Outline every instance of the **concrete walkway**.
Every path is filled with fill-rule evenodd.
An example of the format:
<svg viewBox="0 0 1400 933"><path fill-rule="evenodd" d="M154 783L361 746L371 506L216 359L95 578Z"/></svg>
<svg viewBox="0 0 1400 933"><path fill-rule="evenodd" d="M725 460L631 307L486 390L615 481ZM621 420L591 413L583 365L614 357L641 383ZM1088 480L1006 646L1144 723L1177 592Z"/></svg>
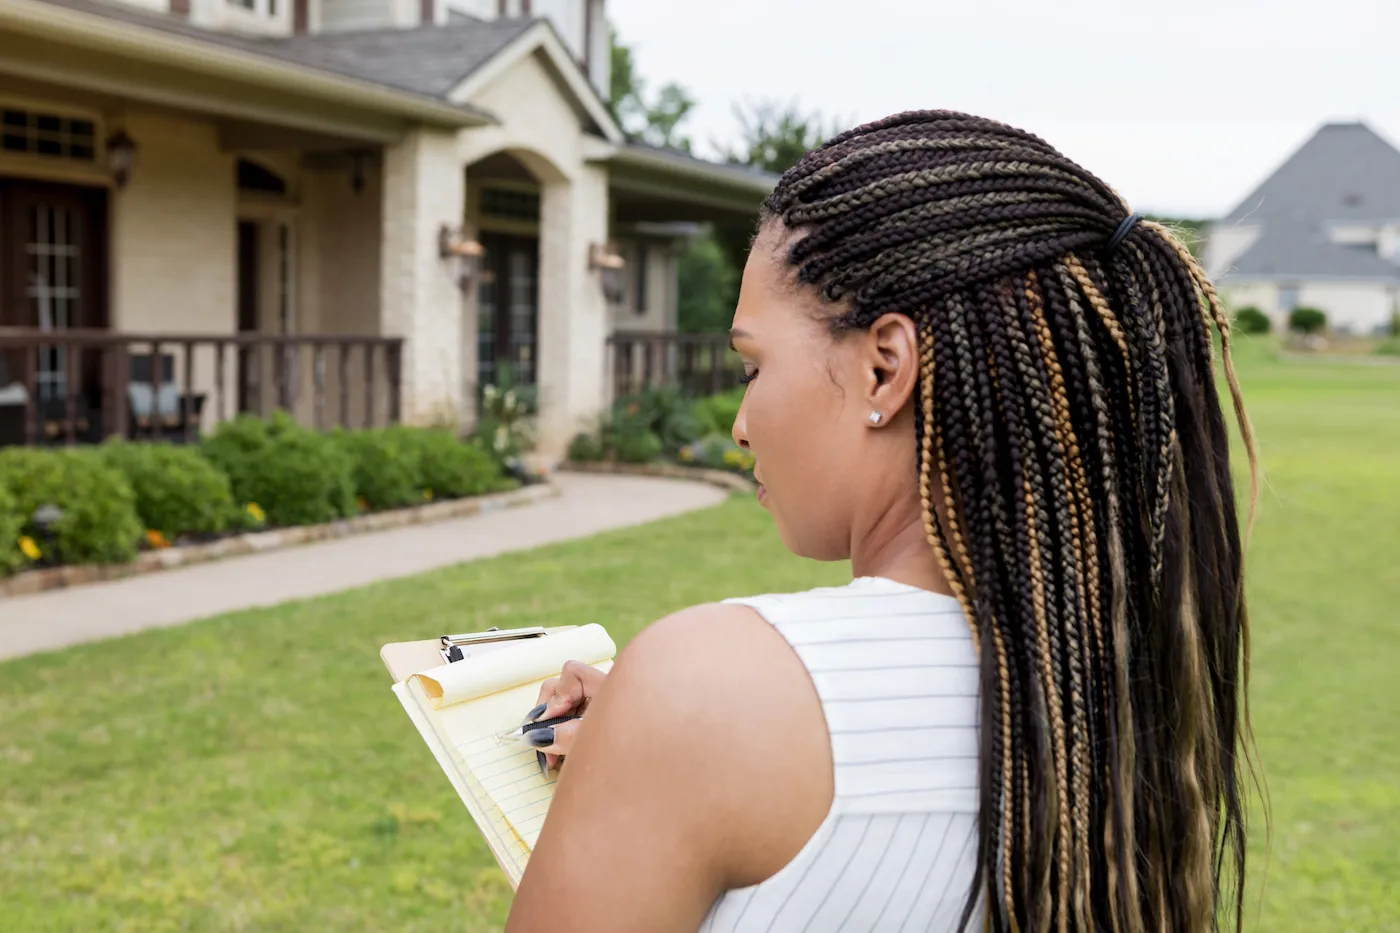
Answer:
<svg viewBox="0 0 1400 933"><path fill-rule="evenodd" d="M222 613L326 594L495 555L588 536L611 529L636 525L718 504L727 497L727 491L694 482L656 478L563 473L556 477L563 494L536 504L452 520L354 536L96 584L0 600L0 660L157 627L173 626Z"/></svg>

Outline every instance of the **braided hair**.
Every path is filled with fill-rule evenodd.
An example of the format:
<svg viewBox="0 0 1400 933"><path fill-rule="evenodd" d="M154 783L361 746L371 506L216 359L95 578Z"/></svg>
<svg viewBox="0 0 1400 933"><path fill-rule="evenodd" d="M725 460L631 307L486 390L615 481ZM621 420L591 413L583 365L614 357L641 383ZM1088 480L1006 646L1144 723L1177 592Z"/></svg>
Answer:
<svg viewBox="0 0 1400 933"><path fill-rule="evenodd" d="M786 172L765 204L761 223L781 223L793 232L782 260L829 304L834 333L863 329L890 312L910 317L919 332L920 378L915 412L919 487L928 540L967 616L981 657L980 821L977 874L962 918L965 927L981 899L993 930L1193 933L1217 929L1223 916L1241 930L1245 859L1244 773L1248 768L1247 684L1248 630L1243 590L1243 551L1230 468L1229 438L1215 380L1215 339L1251 467L1251 519L1258 483L1254 440L1230 358L1230 324L1213 287L1187 249L1163 225L1143 220L1105 249L1129 211L1112 189L1032 134L954 111L901 113L836 136Z"/></svg>

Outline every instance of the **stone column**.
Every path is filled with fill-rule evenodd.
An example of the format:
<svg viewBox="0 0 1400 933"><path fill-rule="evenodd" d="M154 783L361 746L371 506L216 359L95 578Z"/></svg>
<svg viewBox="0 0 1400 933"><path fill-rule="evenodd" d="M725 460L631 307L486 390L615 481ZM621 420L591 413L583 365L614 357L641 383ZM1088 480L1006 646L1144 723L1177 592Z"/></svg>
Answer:
<svg viewBox="0 0 1400 933"><path fill-rule="evenodd" d="M419 128L385 151L383 173L383 237L381 253L380 314L381 334L405 337L402 367L402 417L406 423L442 422L460 426L467 412L467 400L462 397L462 294L454 280L455 265L439 255L439 229L444 223L457 230L464 215L465 182L454 133Z"/></svg>
<svg viewBox="0 0 1400 933"><path fill-rule="evenodd" d="M607 308L597 273L588 268L589 246L606 241L608 229L607 175L603 168L587 166L571 181L559 181L542 185L540 230L539 343L540 438L537 453L548 461L562 456L572 435L586 428L601 411L604 401L605 343L608 331Z"/></svg>

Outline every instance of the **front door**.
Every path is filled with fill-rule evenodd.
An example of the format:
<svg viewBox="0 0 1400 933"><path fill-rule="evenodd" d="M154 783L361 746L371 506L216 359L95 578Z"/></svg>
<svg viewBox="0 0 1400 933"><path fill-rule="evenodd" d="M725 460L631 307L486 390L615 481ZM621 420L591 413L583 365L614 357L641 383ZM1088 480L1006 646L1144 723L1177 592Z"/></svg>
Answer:
<svg viewBox="0 0 1400 933"><path fill-rule="evenodd" d="M260 315L260 292L261 286L259 250L261 246L259 224L251 221L239 221L237 229L237 328L240 335L259 331ZM261 374L256 371L262 359L254 347L240 347L238 351L238 409L240 413L254 411L254 400Z"/></svg>
<svg viewBox="0 0 1400 933"><path fill-rule="evenodd" d="M106 301L106 193L104 189L0 178L0 326L62 330L72 328L103 328L108 325ZM42 412L56 412L65 407L72 372L80 399L95 406L99 403L101 358L95 349L77 355L56 345L39 348L34 384ZM22 380L34 363L26 350L5 354L0 367L8 369L11 380Z"/></svg>
<svg viewBox="0 0 1400 933"><path fill-rule="evenodd" d="M512 381L517 384L535 384L537 376L538 285L538 242L537 238L489 233L483 233L480 238L484 251L478 289L478 384L482 386L499 383L504 365L509 365Z"/></svg>

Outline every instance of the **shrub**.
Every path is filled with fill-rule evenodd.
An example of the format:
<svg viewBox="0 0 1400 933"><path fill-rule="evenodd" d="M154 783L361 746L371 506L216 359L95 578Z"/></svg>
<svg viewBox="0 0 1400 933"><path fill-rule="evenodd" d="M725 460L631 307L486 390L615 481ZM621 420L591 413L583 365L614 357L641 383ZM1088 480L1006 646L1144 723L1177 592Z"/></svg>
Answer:
<svg viewBox="0 0 1400 933"><path fill-rule="evenodd" d="M1400 336L1393 336L1381 342L1375 349L1376 354L1388 356L1400 356Z"/></svg>
<svg viewBox="0 0 1400 933"><path fill-rule="evenodd" d="M500 464L505 464L532 450L535 442L535 420L538 414L538 394L535 386L517 384L510 365L504 363L499 366L497 383L483 386L478 408L479 414L474 433L479 445Z"/></svg>
<svg viewBox="0 0 1400 933"><path fill-rule="evenodd" d="M639 408L638 416L648 430L656 436L667 451L674 451L698 438L704 433L695 415L695 406L674 387L648 389L635 398Z"/></svg>
<svg viewBox="0 0 1400 933"><path fill-rule="evenodd" d="M0 577L20 568L26 559L19 549L19 540L24 521L18 509L16 497L11 493L4 482L0 482Z"/></svg>
<svg viewBox="0 0 1400 933"><path fill-rule="evenodd" d="M397 427L392 429L409 448L418 468L415 484L421 495L425 493L434 498L457 498L510 488L513 484L503 477L500 466L479 444L460 440L450 430L434 428Z"/></svg>
<svg viewBox="0 0 1400 933"><path fill-rule="evenodd" d="M1248 335L1258 335L1267 334L1271 329L1271 322L1267 315L1254 306L1247 306L1240 309L1235 316L1234 327L1238 332Z"/></svg>
<svg viewBox="0 0 1400 933"><path fill-rule="evenodd" d="M1312 307L1300 306L1293 309L1289 316L1289 326L1290 330L1306 335L1310 335L1322 332L1327 327L1327 316L1322 310Z"/></svg>
<svg viewBox="0 0 1400 933"><path fill-rule="evenodd" d="M602 439L597 433L581 432L571 440L568 450L568 459L576 462L597 461L604 459L606 452Z"/></svg>
<svg viewBox="0 0 1400 933"><path fill-rule="evenodd" d="M403 507L419 502L423 494L418 478L420 471L416 447L405 441L403 432L391 429L374 429L339 433L334 437L352 461L352 474L355 493L370 509L387 509Z"/></svg>
<svg viewBox="0 0 1400 933"><path fill-rule="evenodd" d="M701 434L706 436L711 434L728 435L732 434L734 424L744 397L744 388L741 386L729 391L702 399L695 404L695 414Z"/></svg>
<svg viewBox="0 0 1400 933"><path fill-rule="evenodd" d="M182 534L213 534L228 528L237 510L228 477L194 448L158 443L130 443L116 441L99 448L103 461L124 474L134 493L138 515L145 529L158 531L172 542Z"/></svg>
<svg viewBox="0 0 1400 933"><path fill-rule="evenodd" d="M254 503L261 507L269 524L282 526L315 524L350 515L356 511L352 460L331 437L300 427L290 417L281 413L265 424L244 416L220 426L201 446L202 453L228 475L236 502L244 504Z"/></svg>
<svg viewBox="0 0 1400 933"><path fill-rule="evenodd" d="M654 433L648 430L643 430L619 434L614 443L617 458L625 462L634 463L647 463L660 457L664 449L663 441Z"/></svg>
<svg viewBox="0 0 1400 933"><path fill-rule="evenodd" d="M118 563L134 559L142 532L134 492L123 474L107 464L97 452L85 450L54 451L28 448L0 449L0 472L21 522L20 534L34 538L42 548L54 547L58 553L44 555L51 560L67 563ZM34 523L34 514L44 505L56 506L62 513L51 529L52 546Z"/></svg>

